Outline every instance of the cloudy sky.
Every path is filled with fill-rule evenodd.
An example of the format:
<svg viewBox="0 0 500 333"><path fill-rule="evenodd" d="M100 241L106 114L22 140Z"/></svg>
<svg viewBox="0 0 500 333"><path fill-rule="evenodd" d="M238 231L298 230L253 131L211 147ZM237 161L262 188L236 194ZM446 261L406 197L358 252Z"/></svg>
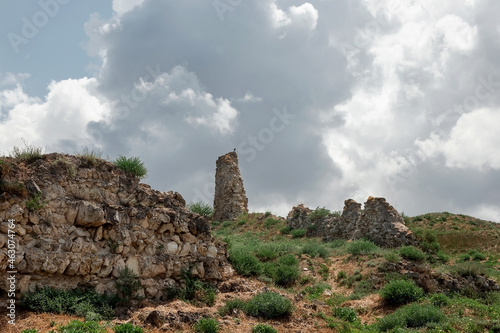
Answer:
<svg viewBox="0 0 500 333"><path fill-rule="evenodd" d="M411 216L428 212L449 211L500 222L500 46L499 1L490 0L444 1L350 0L169 0L47 0L35 1L19 0L0 4L0 153L8 154L14 146L23 146L21 138L50 152L76 153L86 147L100 150L111 160L120 155L140 156L150 171L144 182L161 191L176 190L188 201L212 202L216 158L236 147L251 211L270 211L284 216L297 203L340 211L347 197L364 203L368 196L383 196L401 212Z"/></svg>

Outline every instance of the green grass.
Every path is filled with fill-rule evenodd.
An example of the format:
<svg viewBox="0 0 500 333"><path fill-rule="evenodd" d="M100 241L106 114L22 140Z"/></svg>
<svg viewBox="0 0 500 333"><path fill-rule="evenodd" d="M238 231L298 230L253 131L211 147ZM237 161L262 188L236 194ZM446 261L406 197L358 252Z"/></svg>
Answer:
<svg viewBox="0 0 500 333"><path fill-rule="evenodd" d="M485 276L487 275L487 271L486 267L482 263L476 262L460 262L454 266L453 269L456 273L457 274L464 277L468 277Z"/></svg>
<svg viewBox="0 0 500 333"><path fill-rule="evenodd" d="M347 246L347 252L352 255L355 256L365 255L374 253L379 249L377 245L376 246L373 242L366 240L358 240L350 242Z"/></svg>
<svg viewBox="0 0 500 333"><path fill-rule="evenodd" d="M258 318L269 319L279 318L287 316L291 314L293 310L292 302L289 299L274 292L269 291L258 294L248 301L243 301L237 298L227 301L225 305L217 311L221 316L231 314L236 309L243 311L244 313Z"/></svg>
<svg viewBox="0 0 500 333"><path fill-rule="evenodd" d="M120 324L113 327L114 332L117 333L143 333L143 329L140 327L135 326L130 323L125 323L127 324Z"/></svg>
<svg viewBox="0 0 500 333"><path fill-rule="evenodd" d="M302 254L306 254L314 258L315 257L327 258L330 254L330 251L323 244L319 243L312 242L308 242L302 247L301 252Z"/></svg>
<svg viewBox="0 0 500 333"><path fill-rule="evenodd" d="M290 235L291 233L292 238L301 238L305 236L306 234L306 230L304 229L293 229L295 230L291 230Z"/></svg>
<svg viewBox="0 0 500 333"><path fill-rule="evenodd" d="M324 207L320 208L319 205L316 209L311 212L308 216L308 220L314 223L326 217L331 213L330 210L329 210Z"/></svg>
<svg viewBox="0 0 500 333"><path fill-rule="evenodd" d="M400 308L393 313L386 316L378 321L378 325L377 325L380 331L385 332L397 328L416 328L423 327L430 323L438 323L443 322L446 318L444 314L437 308L432 306L418 304L414 303Z"/></svg>
<svg viewBox="0 0 500 333"><path fill-rule="evenodd" d="M119 156L113 163L120 169L133 175L139 178L144 178L147 174L147 169L142 162L139 157L132 157L128 158L124 156Z"/></svg>
<svg viewBox="0 0 500 333"><path fill-rule="evenodd" d="M260 323L254 326L253 325L251 332L254 333L278 333L278 331L274 328L272 326Z"/></svg>
<svg viewBox="0 0 500 333"><path fill-rule="evenodd" d="M74 320L64 326L58 328L58 332L63 333L106 333L106 327L102 325L95 321L89 321L83 322L76 320Z"/></svg>
<svg viewBox="0 0 500 333"><path fill-rule="evenodd" d="M93 167L97 166L98 165L103 161L102 156L102 151L98 149L91 149L87 147L85 147L79 152L75 153L76 157L77 157L83 160L88 166Z"/></svg>
<svg viewBox="0 0 500 333"><path fill-rule="evenodd" d="M424 261L428 257L427 256L424 252L417 248L413 246L404 246L400 248L399 253L402 257L409 260L418 261Z"/></svg>

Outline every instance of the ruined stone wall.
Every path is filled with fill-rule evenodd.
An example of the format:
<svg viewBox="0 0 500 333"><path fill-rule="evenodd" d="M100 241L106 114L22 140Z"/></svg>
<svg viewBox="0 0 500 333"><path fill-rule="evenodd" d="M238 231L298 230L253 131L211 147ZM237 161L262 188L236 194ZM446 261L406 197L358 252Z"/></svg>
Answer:
<svg viewBox="0 0 500 333"><path fill-rule="evenodd" d="M59 154L49 154L31 164L17 162L10 158L1 158L3 191L0 195L0 275L4 275L8 266L7 246L8 220L13 219L15 223L17 250L15 261L18 291L34 290L37 286L50 286L58 288L72 288L85 285L96 288L98 292L113 291L115 281L121 269L128 266L139 276L146 298L158 298L166 285L179 283L182 269L191 269L192 275L208 281L218 281L230 276L233 271L227 260L226 248L211 237L209 226L205 218L186 209L184 199L176 192L161 192L139 183L139 179L120 170L110 163L101 160L97 165L84 158ZM30 211L29 203L36 195L40 196L38 202L44 206ZM6 278L0 278L0 298L6 296Z"/></svg>
<svg viewBox="0 0 500 333"><path fill-rule="evenodd" d="M243 186L243 182L238 165L238 157L236 152L231 152L219 157L216 163L215 189L214 204L214 209L213 220L220 221L231 220L237 217L243 213L248 213L248 200Z"/></svg>
<svg viewBox="0 0 500 333"><path fill-rule="evenodd" d="M376 244L380 246L391 247L398 247L402 245L417 244L416 236L405 226L403 219L394 207L393 207L383 198L378 198L370 197L365 204L365 209L361 210L361 204L351 199L345 201L343 211L341 216L336 216L330 215L320 219L316 220L311 219L312 211L308 208L301 205L294 207L287 216L287 225L295 229L300 228L307 229L309 236L315 236L322 237L326 240L343 239L359 239L366 238L371 240Z"/></svg>

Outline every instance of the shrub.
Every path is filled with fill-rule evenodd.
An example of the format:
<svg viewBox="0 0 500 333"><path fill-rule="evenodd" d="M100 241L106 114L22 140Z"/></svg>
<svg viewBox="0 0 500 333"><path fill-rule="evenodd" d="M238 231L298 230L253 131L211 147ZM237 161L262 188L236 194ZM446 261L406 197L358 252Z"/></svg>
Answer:
<svg viewBox="0 0 500 333"><path fill-rule="evenodd" d="M191 211L200 215L208 217L212 216L213 212L213 208L210 205L200 201L198 202L189 204L188 207Z"/></svg>
<svg viewBox="0 0 500 333"><path fill-rule="evenodd" d="M347 273L344 271L339 271L337 274L337 281L339 281L343 279L346 279L347 277Z"/></svg>
<svg viewBox="0 0 500 333"><path fill-rule="evenodd" d="M0 193L1 193L5 192L10 194L19 196L19 197L23 198L27 196L27 191L25 186L24 183L20 182L7 182L0 179Z"/></svg>
<svg viewBox="0 0 500 333"><path fill-rule="evenodd" d="M220 329L220 327L218 321L212 318L202 318L195 324L194 329L195 333L217 333Z"/></svg>
<svg viewBox="0 0 500 333"><path fill-rule="evenodd" d="M112 329L116 332L114 333L143 333L143 329L140 327L135 326L130 323L128 323L124 324L117 325Z"/></svg>
<svg viewBox="0 0 500 333"><path fill-rule="evenodd" d="M293 265L277 264L272 276L274 283L280 286L287 286L293 284L297 280L300 275L300 271L297 265Z"/></svg>
<svg viewBox="0 0 500 333"><path fill-rule="evenodd" d="M257 317L267 319L277 318L285 316L290 315L293 309L291 301L287 298L280 295L276 293L268 291L258 294L248 301L246 308L247 314Z"/></svg>
<svg viewBox="0 0 500 333"><path fill-rule="evenodd" d="M302 229L295 229L290 232L292 236L292 238L300 238L305 236L306 234L306 230Z"/></svg>
<svg viewBox="0 0 500 333"><path fill-rule="evenodd" d="M441 307L446 306L450 303L450 299L444 294L440 293L432 296L430 299L431 304L437 307Z"/></svg>
<svg viewBox="0 0 500 333"><path fill-rule="evenodd" d="M421 238L421 245L420 245L422 249L423 250L429 253L436 254L440 249L440 244L437 239L436 232L433 230L425 230L422 235Z"/></svg>
<svg viewBox="0 0 500 333"><path fill-rule="evenodd" d="M14 147L11 153L11 157L21 161L25 161L29 163L31 163L37 160L38 159L42 158L43 152L43 148L30 145L23 138L22 140L24 144L24 148L22 148L15 146Z"/></svg>
<svg viewBox="0 0 500 333"><path fill-rule="evenodd" d="M467 260L472 259L472 260L481 261L486 259L487 258L485 254L478 251L474 249L467 252L468 257L469 256Z"/></svg>
<svg viewBox="0 0 500 333"><path fill-rule="evenodd" d="M27 209L31 212L38 210L44 207L48 202L49 201L42 201L41 198L41 193L37 193L33 198L33 199L26 201L26 203L25 204Z"/></svg>
<svg viewBox="0 0 500 333"><path fill-rule="evenodd" d="M58 158L57 160L53 162L50 168L51 172L53 173L57 173L59 169L61 169L66 172L67 176L71 177L69 178L73 178L76 176L77 172L75 165L70 162L69 162L63 158Z"/></svg>
<svg viewBox="0 0 500 333"><path fill-rule="evenodd" d="M245 276L258 275L261 271L261 264L259 260L253 255L242 250L229 251L229 260L236 271L239 275Z"/></svg>
<svg viewBox="0 0 500 333"><path fill-rule="evenodd" d="M213 287L206 283L204 283L193 277L189 270L182 270L182 277L184 281L184 289L177 289L179 298L185 301L194 303L197 306L199 302L205 305L212 306L215 302L215 291Z"/></svg>
<svg viewBox="0 0 500 333"><path fill-rule="evenodd" d="M393 251L390 251L386 253L382 256L389 262L394 263L398 263L401 261L401 257L399 256L397 252Z"/></svg>
<svg viewBox="0 0 500 333"><path fill-rule="evenodd" d="M443 321L445 317L437 307L416 304L411 304L400 308L393 313L379 320L378 325L379 330L384 332L396 328L407 328L405 327L413 328L422 327L430 323L438 323Z"/></svg>
<svg viewBox="0 0 500 333"><path fill-rule="evenodd" d="M244 313L246 310L246 303L242 300L238 298L236 298L230 300L226 302L224 306L218 310L219 315L224 316L224 315L228 315L233 313L235 309L242 310Z"/></svg>
<svg viewBox="0 0 500 333"><path fill-rule="evenodd" d="M426 257L425 253L419 249L413 246L402 246L399 252L401 256L406 259L416 261L423 261L427 258Z"/></svg>
<svg viewBox="0 0 500 333"><path fill-rule="evenodd" d="M259 323L258 325L253 326L251 332L254 333L278 333L278 331L276 329L269 325Z"/></svg>
<svg viewBox="0 0 500 333"><path fill-rule="evenodd" d="M141 178L145 177L147 173L147 169L145 168L144 163L138 158L140 157L132 157L128 158L124 156L120 156L112 163L114 164L120 169L130 173L135 176L139 178Z"/></svg>
<svg viewBox="0 0 500 333"><path fill-rule="evenodd" d="M338 307L333 310L333 316L352 323L356 321L357 319L357 315L355 310L348 307Z"/></svg>
<svg viewBox="0 0 500 333"><path fill-rule="evenodd" d="M76 320L74 320L65 326L59 328L58 331L61 333L84 333L82 332L89 333L104 333L106 332L106 328L104 326L100 326L98 322L92 321L83 322Z"/></svg>
<svg viewBox="0 0 500 333"><path fill-rule="evenodd" d="M464 277L471 276L471 277L482 276L487 275L487 271L484 265L478 262L461 262L454 266L454 269L457 274Z"/></svg>
<svg viewBox="0 0 500 333"><path fill-rule="evenodd" d="M305 244L302 248L301 251L302 254L306 254L312 257L317 257L326 258L329 256L329 252L323 245L316 243L311 243L313 242Z"/></svg>
<svg viewBox="0 0 500 333"><path fill-rule="evenodd" d="M119 276L115 284L116 289L121 293L125 300L129 300L133 295L137 291L142 287L138 278L136 274L127 266L119 271Z"/></svg>
<svg viewBox="0 0 500 333"><path fill-rule="evenodd" d="M347 247L347 252L352 255L356 256L361 255L365 255L373 253L378 250L378 247L373 242L366 240L359 240L355 241L351 241Z"/></svg>
<svg viewBox="0 0 500 333"><path fill-rule="evenodd" d="M414 282L402 279L399 279L391 281L384 286L381 291L381 296L387 303L396 305L409 303L417 300L423 297L423 291L421 287L416 286Z"/></svg>
<svg viewBox="0 0 500 333"><path fill-rule="evenodd" d="M280 231L280 233L286 235L286 234L290 234L290 233L292 229L291 227L287 226L283 227Z"/></svg>
<svg viewBox="0 0 500 333"><path fill-rule="evenodd" d="M327 216L330 214L330 211L324 207L320 208L319 205L317 208L308 215L308 220L312 222L318 221Z"/></svg>
<svg viewBox="0 0 500 333"><path fill-rule="evenodd" d="M280 220L275 219L270 217L269 217L264 220L264 226L267 228L269 228L276 225L280 223Z"/></svg>
<svg viewBox="0 0 500 333"><path fill-rule="evenodd" d="M20 332L22 333L36 333L40 332L36 329L25 329Z"/></svg>
<svg viewBox="0 0 500 333"><path fill-rule="evenodd" d="M440 251L436 255L438 260L442 262L443 263L445 263L449 261L450 259L450 257L446 254Z"/></svg>
<svg viewBox="0 0 500 333"><path fill-rule="evenodd" d="M21 300L22 305L33 311L56 313L62 313L76 315L84 317L89 317L99 315L99 319L110 319L114 318L114 310L119 300L116 295L109 295L105 294L101 295L92 290L74 289L76 290L57 290L50 288L44 288L31 292L23 293Z"/></svg>

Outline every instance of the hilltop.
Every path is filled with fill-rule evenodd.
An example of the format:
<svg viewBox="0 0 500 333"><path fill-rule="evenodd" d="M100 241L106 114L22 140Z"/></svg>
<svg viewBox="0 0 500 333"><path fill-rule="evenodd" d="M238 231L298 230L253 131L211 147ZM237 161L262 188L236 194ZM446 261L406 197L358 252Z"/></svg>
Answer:
<svg viewBox="0 0 500 333"><path fill-rule="evenodd" d="M386 205L391 217L404 225L410 242L389 247L361 237L353 240L328 238L318 230L340 219L343 213L331 212L326 208L302 209L303 215L292 213L286 218L267 212L241 214L233 220L217 221L210 217L211 207L201 203L188 205L179 193L154 191L132 173L98 157L48 154L33 160L0 157L1 184L0 195L0 236L6 237L9 217L15 217L22 256L15 261L20 270L18 287L25 295L23 307L17 307L16 327L7 324L6 315L0 321L2 332L21 332L26 329L62 332L71 320L87 321L87 332L113 331L121 326L122 332L152 332L179 331L216 332L209 328L217 321L221 332L281 332L376 332L399 328L400 332L500 332L500 326L500 225L466 216L447 213L431 213L412 217L404 216ZM87 288L75 297L72 293L60 294L39 290L45 286L72 288L77 286ZM8 244L0 241L1 269L6 270ZM101 299L92 290L117 293L119 298ZM33 253L43 253L39 261L31 260ZM130 265L131 271L125 277L122 270ZM5 290L0 296L4 303L8 298ZM297 224L299 215L303 224Z"/></svg>

